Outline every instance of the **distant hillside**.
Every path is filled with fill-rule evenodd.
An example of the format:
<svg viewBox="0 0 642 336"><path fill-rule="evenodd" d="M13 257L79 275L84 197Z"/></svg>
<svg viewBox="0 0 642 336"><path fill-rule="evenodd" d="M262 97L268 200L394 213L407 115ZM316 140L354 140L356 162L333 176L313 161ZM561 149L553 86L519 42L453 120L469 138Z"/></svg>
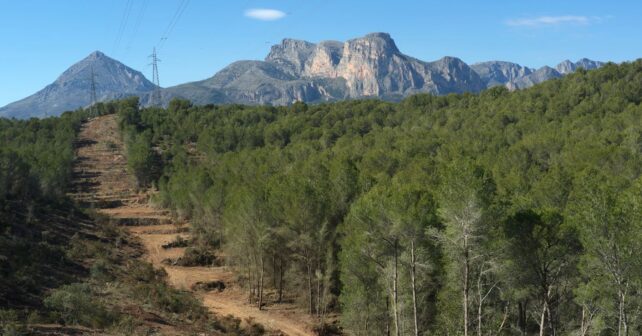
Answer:
<svg viewBox="0 0 642 336"><path fill-rule="evenodd" d="M164 89L162 95L165 103L176 97L188 99L198 104L217 103L267 104L284 105L299 101L313 102L332 101L352 98L375 97L387 100L397 100L412 94L421 93L443 94L469 92L477 92L492 86L503 85L511 89L525 88L546 80L560 77L582 67L588 70L601 67L604 63L583 59L575 63L564 61L554 69L547 67L536 70L513 63L497 61L479 63L469 66L457 57L446 57L429 63L403 54L397 47L390 35L385 33L373 33L346 42L324 41L316 44L300 40L284 39L281 44L273 46L264 61L240 61L231 64L208 79L184 84ZM145 97L143 102L149 102L149 97Z"/></svg>
<svg viewBox="0 0 642 336"><path fill-rule="evenodd" d="M469 65L455 57L444 57L436 61L428 62L403 54L388 33L373 33L346 41L322 41L317 44L288 38L273 46L264 61L244 60L232 63L209 78L163 89L161 95L164 106L173 98L185 98L197 104L223 104L227 103L287 105L297 101L316 102L372 97L393 101L418 93L444 94L470 92L475 93L497 85L505 86L512 90L524 88L571 73L581 67L588 70L601 67L604 63L583 58L575 63L567 60L555 66L534 69L510 62L492 61ZM144 107L152 104L151 96L155 86L140 73L98 52L94 52L62 74L55 82L29 97L0 108L0 116L22 118L50 116L89 105L91 98L91 68L96 73L97 101L105 101L133 95L139 96Z"/></svg>
<svg viewBox="0 0 642 336"><path fill-rule="evenodd" d="M554 69L548 66L544 66L538 69L529 68L515 63L499 61L492 61L473 64L471 68L480 75L482 79L488 88L495 86L505 86L511 90L527 88L547 80L561 77L574 72L581 67L587 70L595 69L604 65L604 62L594 61L584 58L574 63L568 60L561 62Z"/></svg>
<svg viewBox="0 0 642 336"><path fill-rule="evenodd" d="M133 95L140 95L154 90L155 86L140 72L132 69L100 52L96 51L72 66L56 79L56 81L34 94L28 97L0 108L0 116L21 118L56 116L65 111L74 110L80 107L85 107L91 104L91 88L92 68L94 73L97 101L107 101Z"/></svg>

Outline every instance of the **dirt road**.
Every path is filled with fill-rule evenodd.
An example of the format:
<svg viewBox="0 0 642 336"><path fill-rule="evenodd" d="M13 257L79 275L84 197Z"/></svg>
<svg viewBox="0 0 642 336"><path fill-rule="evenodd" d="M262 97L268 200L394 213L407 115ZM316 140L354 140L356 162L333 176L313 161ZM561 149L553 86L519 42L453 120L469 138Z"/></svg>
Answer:
<svg viewBox="0 0 642 336"><path fill-rule="evenodd" d="M177 258L183 254L184 248L163 249L162 245L171 242L178 236L189 239L189 224L174 221L166 210L153 207L148 201L150 192L140 193L136 192L133 177L127 172L127 164L118 130L116 115L108 115L91 119L84 124L77 141L77 161L74 167L74 191L70 195L86 206L95 208L112 219L116 223L127 226L129 232L140 240L146 250L143 257L157 267L163 267L167 271L170 284L176 287L188 290L197 282L223 281L226 287L224 291L195 292L194 294L202 299L204 305L213 313L222 316L231 315L244 321L250 319L262 325L274 333L296 336L315 335L311 330L312 321L307 315L297 311L293 305L286 304L272 305L260 310L246 302L246 295L235 283L235 277L232 271L226 267L184 267L163 265L162 261L167 258Z"/></svg>

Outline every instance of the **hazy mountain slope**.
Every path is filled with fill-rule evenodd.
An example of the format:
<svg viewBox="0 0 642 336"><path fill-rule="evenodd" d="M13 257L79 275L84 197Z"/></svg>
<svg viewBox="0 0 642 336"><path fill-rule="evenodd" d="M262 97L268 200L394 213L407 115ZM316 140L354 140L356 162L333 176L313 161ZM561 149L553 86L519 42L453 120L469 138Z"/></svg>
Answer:
<svg viewBox="0 0 642 336"><path fill-rule="evenodd" d="M555 68L559 73L564 75L571 73L575 71L580 67L586 70L590 70L598 68L604 65L604 62L595 61L585 58L583 58L574 63L568 60L566 60L558 64Z"/></svg>
<svg viewBox="0 0 642 336"><path fill-rule="evenodd" d="M562 74L556 70L547 66L545 66L527 75L519 78L518 78L508 83L507 85L509 89L522 89L527 88L540 83L544 81L556 78L562 77Z"/></svg>
<svg viewBox="0 0 642 336"><path fill-rule="evenodd" d="M130 95L140 95L153 90L155 86L138 71L132 69L100 52L96 51L72 66L57 78L56 81L34 94L21 100L0 108L0 116L21 118L55 116L61 114L62 112L88 106L91 102L91 88L92 68L95 75L96 96L98 101L105 101L124 97Z"/></svg>
<svg viewBox="0 0 642 336"><path fill-rule="evenodd" d="M478 63L471 65L472 69L477 72L482 79L486 83L486 87L491 87L499 85L505 85L517 79L531 74L534 70L515 63L499 61L491 61L487 62Z"/></svg>

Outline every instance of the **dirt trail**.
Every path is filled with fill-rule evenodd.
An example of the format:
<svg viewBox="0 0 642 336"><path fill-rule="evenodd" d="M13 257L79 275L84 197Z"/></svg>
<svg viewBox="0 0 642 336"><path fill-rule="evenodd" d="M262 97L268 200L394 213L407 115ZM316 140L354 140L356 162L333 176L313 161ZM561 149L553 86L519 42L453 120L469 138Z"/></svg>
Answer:
<svg viewBox="0 0 642 336"><path fill-rule="evenodd" d="M178 288L189 290L195 283L219 280L224 282L226 286L224 291L194 292L197 296L201 297L205 306L212 312L221 316L231 315L244 321L250 319L261 324L272 332L295 336L315 335L311 330L312 321L308 316L296 310L292 305L284 304L272 305L260 311L255 307L246 303L246 296L235 284L234 274L225 267L185 267L164 265L162 261L167 258L176 258L182 255L184 248L163 249L162 245L171 242L179 235L185 238L189 237L189 225L173 221L166 210L155 208L148 203L149 193L136 193L133 183L133 179L127 171L126 160L118 131L118 123L115 115L108 115L91 119L83 125L76 144L77 159L74 168L74 178L73 191L69 194L85 206L95 208L118 224L127 226L131 234L138 238L146 249L144 258L158 267L163 267L167 271L170 284Z"/></svg>

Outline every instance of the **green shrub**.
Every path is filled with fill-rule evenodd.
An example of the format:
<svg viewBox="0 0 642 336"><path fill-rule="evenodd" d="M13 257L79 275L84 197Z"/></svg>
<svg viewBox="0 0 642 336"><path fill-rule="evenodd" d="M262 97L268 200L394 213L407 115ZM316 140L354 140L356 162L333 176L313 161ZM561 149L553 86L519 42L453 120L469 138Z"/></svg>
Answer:
<svg viewBox="0 0 642 336"><path fill-rule="evenodd" d="M162 248L165 249L175 248L188 247L190 243L190 239L186 239L179 235L177 235L175 239L172 241L166 244L162 245Z"/></svg>
<svg viewBox="0 0 642 336"><path fill-rule="evenodd" d="M262 325L258 323L254 322L254 318L247 318L246 320L247 326L244 330L243 334L249 336L260 336L265 334L265 327Z"/></svg>
<svg viewBox="0 0 642 336"><path fill-rule="evenodd" d="M135 293L137 297L154 307L160 310L185 316L191 320L198 320L207 317L207 311L197 299L189 292L175 289L162 282L148 284L139 284L135 289Z"/></svg>
<svg viewBox="0 0 642 336"><path fill-rule="evenodd" d="M326 336L343 335L343 333L339 325L338 324L322 323L321 323L316 325L313 329L316 334L317 335L322 336Z"/></svg>
<svg viewBox="0 0 642 336"><path fill-rule="evenodd" d="M228 316L223 316L216 319L212 322L212 327L214 330L229 334L237 333L240 329L240 325L241 321L240 319L236 318L232 315L226 315Z"/></svg>
<svg viewBox="0 0 642 336"><path fill-rule="evenodd" d="M14 310L0 310L0 334L8 336L19 335L25 335L24 324L20 323L18 313Z"/></svg>
<svg viewBox="0 0 642 336"><path fill-rule="evenodd" d="M207 311L198 300L193 297L191 293L175 289L168 285L165 281L168 275L163 268L155 269L151 263L134 261L128 267L128 273L136 283L132 286L134 297L160 310L183 315L192 320L198 320L207 316Z"/></svg>
<svg viewBox="0 0 642 336"><path fill-rule="evenodd" d="M44 300L45 307L51 310L51 315L60 322L67 325L74 325L76 324L94 328L104 328L112 324L117 320L117 316L106 309L96 298L93 294L90 286L85 283L76 283L56 289Z"/></svg>
<svg viewBox="0 0 642 336"><path fill-rule="evenodd" d="M127 273L134 281L144 283L151 283L160 281L164 280L167 276L167 274L163 268L155 269L151 263L138 261L131 261L127 266Z"/></svg>
<svg viewBox="0 0 642 336"><path fill-rule="evenodd" d="M103 258L98 258L92 265L90 269L90 274L93 279L104 282L113 280L114 277L110 268L110 262Z"/></svg>
<svg viewBox="0 0 642 336"><path fill-rule="evenodd" d="M221 260L209 249L202 247L189 247L185 250L184 255L175 260L170 259L162 260L166 264L181 266L185 267L202 266L221 266L222 264Z"/></svg>

